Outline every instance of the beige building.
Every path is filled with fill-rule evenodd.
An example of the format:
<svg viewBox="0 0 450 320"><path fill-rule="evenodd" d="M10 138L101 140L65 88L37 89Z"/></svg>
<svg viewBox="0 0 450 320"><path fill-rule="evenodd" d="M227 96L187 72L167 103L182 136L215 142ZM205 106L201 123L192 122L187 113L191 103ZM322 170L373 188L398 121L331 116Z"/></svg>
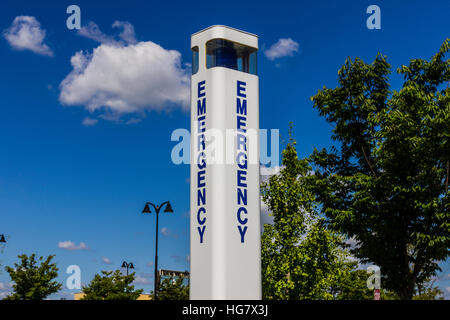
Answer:
<svg viewBox="0 0 450 320"><path fill-rule="evenodd" d="M139 300L152 300L151 296L147 294L142 294L136 299ZM81 298L83 298L85 294L80 292L81 293L75 293L74 296L74 300L81 300Z"/></svg>

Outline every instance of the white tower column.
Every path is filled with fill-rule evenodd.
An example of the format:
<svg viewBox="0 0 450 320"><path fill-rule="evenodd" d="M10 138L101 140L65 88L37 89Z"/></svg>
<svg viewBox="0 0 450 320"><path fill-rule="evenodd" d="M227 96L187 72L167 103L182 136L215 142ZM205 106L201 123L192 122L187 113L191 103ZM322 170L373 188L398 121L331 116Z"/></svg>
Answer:
<svg viewBox="0 0 450 320"><path fill-rule="evenodd" d="M225 26L212 26L191 36L191 47L193 54L193 72L191 86L191 126L190 261L190 299L261 299L260 217L259 156L259 82L256 70L258 42L257 36Z"/></svg>

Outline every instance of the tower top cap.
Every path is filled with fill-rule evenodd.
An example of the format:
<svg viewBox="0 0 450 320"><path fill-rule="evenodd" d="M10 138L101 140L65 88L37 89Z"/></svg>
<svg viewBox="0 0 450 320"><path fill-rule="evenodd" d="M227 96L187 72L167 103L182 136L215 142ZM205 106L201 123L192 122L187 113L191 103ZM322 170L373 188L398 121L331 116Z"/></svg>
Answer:
<svg viewBox="0 0 450 320"><path fill-rule="evenodd" d="M213 25L195 33L191 35L191 48L197 46L204 45L208 41L214 39L224 39L242 44L248 46L258 49L258 36L254 34L234 28L228 26L220 25Z"/></svg>

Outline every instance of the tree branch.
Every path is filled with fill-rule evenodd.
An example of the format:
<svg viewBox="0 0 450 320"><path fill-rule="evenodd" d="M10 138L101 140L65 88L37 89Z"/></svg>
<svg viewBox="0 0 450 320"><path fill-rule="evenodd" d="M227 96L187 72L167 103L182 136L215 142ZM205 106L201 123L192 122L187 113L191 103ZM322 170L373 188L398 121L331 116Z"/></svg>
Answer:
<svg viewBox="0 0 450 320"><path fill-rule="evenodd" d="M372 173L375 177L376 178L378 178L370 163L366 153L365 150L364 146L362 144L362 150L366 161Z"/></svg>

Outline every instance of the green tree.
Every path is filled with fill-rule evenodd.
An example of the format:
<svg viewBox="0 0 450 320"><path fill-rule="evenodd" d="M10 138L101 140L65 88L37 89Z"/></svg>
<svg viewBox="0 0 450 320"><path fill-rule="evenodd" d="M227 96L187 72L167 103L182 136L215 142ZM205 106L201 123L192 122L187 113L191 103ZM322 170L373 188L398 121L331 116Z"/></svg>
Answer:
<svg viewBox="0 0 450 320"><path fill-rule="evenodd" d="M135 272L128 275L122 275L119 269L115 271L101 271L102 275L96 274L88 286L83 286L81 291L85 294L80 300L135 300L140 296L143 291L142 289L135 290L133 285L130 284L134 281Z"/></svg>
<svg viewBox="0 0 450 320"><path fill-rule="evenodd" d="M189 286L184 284L184 277L180 276L181 277L172 277L164 279L161 283L159 287L158 294L158 300L189 300Z"/></svg>
<svg viewBox="0 0 450 320"><path fill-rule="evenodd" d="M441 280L442 280L442 276L441 278L437 277L434 277L429 279L425 283L417 286L417 288L416 293L412 300L444 300L444 293L440 288L435 285L436 281Z"/></svg>
<svg viewBox="0 0 450 320"><path fill-rule="evenodd" d="M442 290L435 286L431 287L428 287L424 290L417 294L413 297L413 300L444 300L444 294Z"/></svg>
<svg viewBox="0 0 450 320"><path fill-rule="evenodd" d="M332 299L333 295L330 291L330 284L333 283L347 271L344 267L346 255L341 246L341 238L336 234L326 229L323 220L318 213L314 196L308 188L308 178L311 168L306 160L298 160L295 143L292 138L283 152L282 168L279 174L271 176L268 181L262 184L262 198L273 215L274 225L266 224L262 236L262 257L263 299Z"/></svg>
<svg viewBox="0 0 450 320"><path fill-rule="evenodd" d="M43 300L48 296L59 291L62 285L54 280L58 275L58 269L55 263L50 263L54 256L55 255L49 255L45 260L42 256L37 259L35 254L28 256L24 254L17 256L21 260L19 264L15 263L14 268L8 266L5 268L14 284L13 285L13 293L5 298L5 300Z"/></svg>
<svg viewBox="0 0 450 320"><path fill-rule="evenodd" d="M361 269L357 269L357 262L348 262L344 267L346 270L346 272L342 272L342 276L338 278L335 282L330 285L330 290L333 295L334 299L339 300L373 300L374 295L373 290L368 289L367 282L369 275L367 271Z"/></svg>
<svg viewBox="0 0 450 320"><path fill-rule="evenodd" d="M450 234L450 194L448 189L450 169L450 98L448 84L450 80L450 61L444 58L450 49L450 40L446 39L437 54L429 60L414 59L397 70L405 78L401 90L391 92L388 80L390 66L385 57L379 54L371 64L366 64L359 58L347 60L338 73L338 86L334 89L324 88L311 98L319 112L330 123L334 125L332 138L338 143L329 149L315 150L311 157L316 178L314 191L332 229L356 240L359 245L351 252L363 262L372 262L380 267L385 288L398 294L401 299L411 299L417 287L424 283L440 269L438 263L449 256Z"/></svg>

